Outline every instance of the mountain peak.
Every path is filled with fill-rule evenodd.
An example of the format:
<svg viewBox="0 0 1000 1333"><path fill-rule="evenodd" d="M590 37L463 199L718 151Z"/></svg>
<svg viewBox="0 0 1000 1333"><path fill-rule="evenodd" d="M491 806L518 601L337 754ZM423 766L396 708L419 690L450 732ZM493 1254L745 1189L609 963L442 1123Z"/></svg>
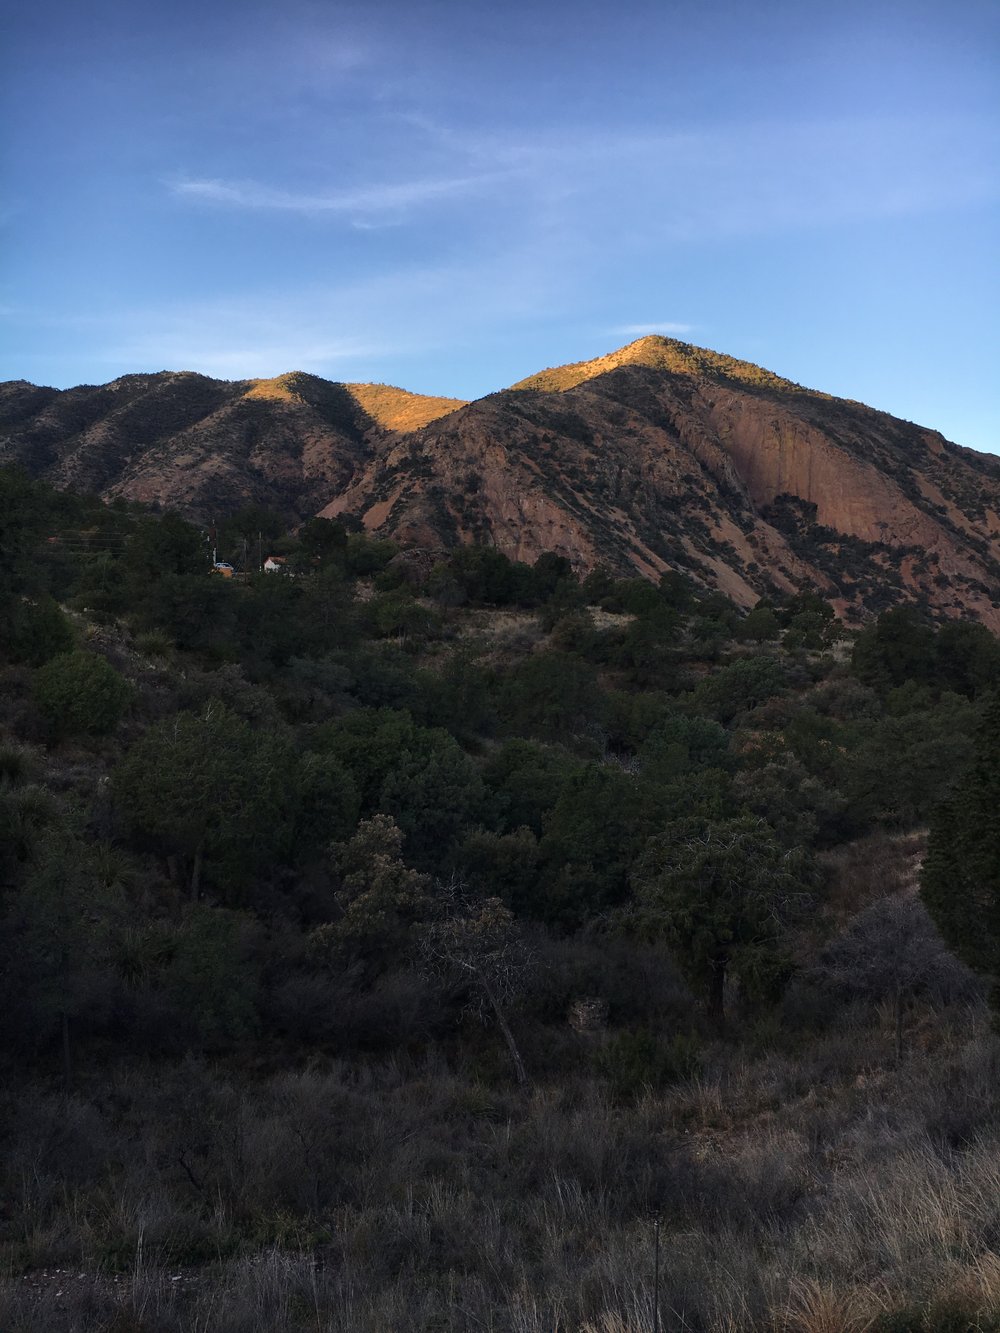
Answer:
<svg viewBox="0 0 1000 1333"><path fill-rule="evenodd" d="M252 386L244 396L249 399L271 401L303 401L302 389L308 381L317 378L300 371L291 371L272 378L260 378L249 381Z"/></svg>
<svg viewBox="0 0 1000 1333"><path fill-rule="evenodd" d="M616 350L600 357L544 370L512 385L512 390L536 390L546 392L561 392L622 367L636 365L683 375L797 393L812 393L799 385L750 362L740 360L665 336L650 333Z"/></svg>
<svg viewBox="0 0 1000 1333"><path fill-rule="evenodd" d="M397 432L416 430L467 405L467 400L418 394L383 383L349 383L344 386L363 410L384 429Z"/></svg>

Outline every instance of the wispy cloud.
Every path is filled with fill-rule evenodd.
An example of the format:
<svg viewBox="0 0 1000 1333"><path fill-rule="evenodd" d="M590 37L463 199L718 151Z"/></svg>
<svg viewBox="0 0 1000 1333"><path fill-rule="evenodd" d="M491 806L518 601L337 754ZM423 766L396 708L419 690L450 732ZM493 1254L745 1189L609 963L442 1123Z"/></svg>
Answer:
<svg viewBox="0 0 1000 1333"><path fill-rule="evenodd" d="M102 379L131 370L185 369L233 379L273 375L296 368L335 379L389 379L412 386L411 364L440 354L441 366L427 385L427 389L465 391L451 379L448 358L455 346L473 342L483 328L519 328L566 297L546 268L535 266L532 256L516 250L487 264L459 261L423 266L403 266L350 281L282 287L266 292L239 292L208 299L172 302L104 313L67 314L47 322L46 336L50 344L64 338L76 346L86 343L96 348L88 375Z"/></svg>
<svg viewBox="0 0 1000 1333"><path fill-rule="evenodd" d="M670 335L680 335L692 332L696 326L686 323L666 321L656 322L618 325L608 331L615 336L623 336L638 337L655 334Z"/></svg>
<svg viewBox="0 0 1000 1333"><path fill-rule="evenodd" d="M326 217L363 229L394 226L458 203L478 209L469 243L484 243L489 234L543 244L557 235L566 254L576 245L639 254L659 245L775 234L961 208L995 196L998 190L984 153L985 129L960 117L847 117L797 123L765 122L710 127L679 133L664 127L571 132L549 129L529 138L514 130L465 131L414 112L369 116L369 148L375 181L327 188L304 179L302 189L263 179L194 174L164 182L174 198L191 204L266 214ZM653 321L634 332L685 332Z"/></svg>
<svg viewBox="0 0 1000 1333"><path fill-rule="evenodd" d="M377 184L349 190L312 193L285 190L254 181L229 181L211 178L180 179L168 183L171 191L177 197L237 208L307 214L367 215L396 214L441 201L480 194L510 179L509 170L451 177L417 179L408 181Z"/></svg>
<svg viewBox="0 0 1000 1333"><path fill-rule="evenodd" d="M748 236L950 210L998 197L1000 190L991 165L997 146L995 129L976 116L939 115L847 116L805 121L760 121L674 131L666 126L571 132L549 129L529 138L501 131L467 132L419 115L407 116L406 124L429 143L480 170L503 169L517 173L524 185L522 199L561 213L566 227L591 234L613 228L617 240L634 244Z"/></svg>

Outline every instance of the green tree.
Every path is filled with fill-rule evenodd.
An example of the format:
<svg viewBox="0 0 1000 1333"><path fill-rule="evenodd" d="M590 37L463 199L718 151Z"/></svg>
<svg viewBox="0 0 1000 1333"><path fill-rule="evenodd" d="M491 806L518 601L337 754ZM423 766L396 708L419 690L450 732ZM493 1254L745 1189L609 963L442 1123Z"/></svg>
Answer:
<svg viewBox="0 0 1000 1333"><path fill-rule="evenodd" d="M509 833L526 826L538 837L542 835L546 815L555 805L564 786L572 775L582 771L582 765L561 750L523 739L511 739L490 754L483 769L483 776L491 792L495 794L503 829Z"/></svg>
<svg viewBox="0 0 1000 1333"><path fill-rule="evenodd" d="M995 689L1000 678L1000 642L984 625L970 621L949 621L938 630L935 643L936 671L940 688L974 698L985 690Z"/></svg>
<svg viewBox="0 0 1000 1333"><path fill-rule="evenodd" d="M133 589L128 601L138 627L163 629L180 648L205 654L216 660L236 657L237 653L236 635L237 619L237 591L230 582L204 570L197 573L162 575L141 589Z"/></svg>
<svg viewBox="0 0 1000 1333"><path fill-rule="evenodd" d="M489 816L484 785L475 765L451 736L441 729L415 729L414 741L395 758L381 785L379 808L396 820L406 837L407 854L420 868L438 867L465 830Z"/></svg>
<svg viewBox="0 0 1000 1333"><path fill-rule="evenodd" d="M563 925L578 925L589 916L620 903L627 893L629 870L656 821L656 794L614 765L589 764L566 779L552 812L546 817L541 849L546 866L532 914Z"/></svg>
<svg viewBox="0 0 1000 1333"><path fill-rule="evenodd" d="M603 713L604 699L593 668L578 658L558 651L545 651L525 658L508 672L501 686L499 704L502 719L511 732L534 735L547 740L570 740L593 729L599 723Z"/></svg>
<svg viewBox="0 0 1000 1333"><path fill-rule="evenodd" d="M295 788L294 754L280 736L255 731L219 703L210 703L201 714L181 713L150 728L130 750L112 776L116 799L135 830L164 854L178 876L183 872L193 900L198 900L206 865L217 885L229 893L239 890L241 879L269 863L291 830Z"/></svg>
<svg viewBox="0 0 1000 1333"><path fill-rule="evenodd" d="M774 656L736 658L701 681L689 697L690 712L711 718L724 725L731 723L737 715L784 691L786 687L786 672L783 663Z"/></svg>
<svg viewBox="0 0 1000 1333"><path fill-rule="evenodd" d="M340 523L320 517L316 517L307 521L299 530L297 536L300 547L306 555L320 560L341 563L345 560L348 536L346 528Z"/></svg>
<svg viewBox="0 0 1000 1333"><path fill-rule="evenodd" d="M645 689L662 689L675 688L679 679L679 655L675 646L678 640L679 618L657 601L651 612L638 616L624 631L612 654L611 661L626 673L626 679L631 685Z"/></svg>
<svg viewBox="0 0 1000 1333"><path fill-rule="evenodd" d="M669 943L692 983L703 990L710 1016L720 1024L724 1021L726 982L731 973L738 977L745 994L752 998L766 996L787 973L789 965L784 942L785 924L807 904L808 876L803 854L784 848L763 820L746 817L714 823L691 821L650 839L635 878L637 917L644 931Z"/></svg>
<svg viewBox="0 0 1000 1333"><path fill-rule="evenodd" d="M303 755L298 765L294 809L295 842L298 859L309 852L348 837L356 825L360 807L360 802L356 786L349 772L337 759L330 755L309 753Z"/></svg>
<svg viewBox="0 0 1000 1333"><path fill-rule="evenodd" d="M60 806L49 789L34 782L19 783L6 775L0 782L0 873L6 878L19 866L30 861L51 836L51 831L59 824L62 814Z"/></svg>
<svg viewBox="0 0 1000 1333"><path fill-rule="evenodd" d="M446 730L417 725L408 713L385 709L356 710L322 730L316 740L323 751L338 759L352 774L360 796L362 815L369 816L379 811L392 816L406 837L407 857L422 869L438 867L466 828L487 815L486 791L476 766Z"/></svg>
<svg viewBox="0 0 1000 1333"><path fill-rule="evenodd" d="M58 655L36 671L33 682L34 698L45 720L56 735L105 734L113 730L118 723L133 692L128 683L103 657L83 650Z"/></svg>
<svg viewBox="0 0 1000 1333"><path fill-rule="evenodd" d="M771 605L765 602L760 602L746 615L739 628L739 638L749 642L763 642L774 641L779 637L781 629L777 614Z"/></svg>
<svg viewBox="0 0 1000 1333"><path fill-rule="evenodd" d="M663 719L646 738L639 750L639 758L644 776L653 782L666 783L672 782L695 769L709 767L722 767L726 762L730 736L721 725L706 718L678 713Z"/></svg>
<svg viewBox="0 0 1000 1333"><path fill-rule="evenodd" d="M243 658L258 677L272 674L275 667L283 667L294 657L320 657L335 649L347 646L356 638L356 622L350 589L339 569L331 565L308 577L294 579L265 574L256 579L249 588L232 590L227 585L224 591L242 593L237 604L238 634Z"/></svg>
<svg viewBox="0 0 1000 1333"><path fill-rule="evenodd" d="M566 558L548 550L539 556L532 567L532 577L536 596L543 601L553 596L564 585L576 585L576 579L571 562Z"/></svg>
<svg viewBox="0 0 1000 1333"><path fill-rule="evenodd" d="M901 606L885 612L858 636L852 652L852 667L862 682L883 692L908 680L926 682L933 679L935 671L935 639L933 627L912 606Z"/></svg>
<svg viewBox="0 0 1000 1333"><path fill-rule="evenodd" d="M539 914L537 904L541 858L538 840L529 828L521 827L509 833L498 834L480 829L471 831L458 849L455 860L460 876L465 879L483 896L500 898L518 915L535 916Z"/></svg>
<svg viewBox="0 0 1000 1333"><path fill-rule="evenodd" d="M850 819L858 828L877 820L891 826L908 827L926 820L973 760L976 706L958 695L946 695L934 706L927 705L899 717L887 717L865 727L852 746L837 752L833 771L835 783L847 798Z"/></svg>
<svg viewBox="0 0 1000 1333"><path fill-rule="evenodd" d="M247 568L258 569L258 555L267 556L269 550L259 551L261 541L269 546L284 535L287 526L280 516L260 505L252 504L237 511L224 520L217 529L218 551L242 565L243 551L247 552Z"/></svg>
<svg viewBox="0 0 1000 1333"><path fill-rule="evenodd" d="M932 820L927 854L921 872L921 891L923 900L947 944L961 960L993 981L993 1007L1000 1008L1000 797L1000 697L993 698L986 710L977 736L972 764L951 795L940 805Z"/></svg>
<svg viewBox="0 0 1000 1333"><path fill-rule="evenodd" d="M532 570L525 564L512 562L493 546L468 545L456 548L450 555L446 565L439 566L432 572L431 587L437 596L452 604L467 602L490 605L531 604L535 596L535 584Z"/></svg>
<svg viewBox="0 0 1000 1333"><path fill-rule="evenodd" d="M474 654L466 648L461 647L451 653L439 673L433 676L432 702L433 720L463 739L493 733L496 726L496 710L492 694L490 673L476 661Z"/></svg>
<svg viewBox="0 0 1000 1333"><path fill-rule="evenodd" d="M351 840L333 850L342 885L336 896L339 915L334 921L316 927L309 936L309 948L313 961L322 967L342 969L356 963L370 975L376 975L407 956L417 923L425 917L430 905L430 880L405 864L403 857L403 834L390 816L379 814L361 822Z"/></svg>
<svg viewBox="0 0 1000 1333"><path fill-rule="evenodd" d="M435 629L439 618L420 602L406 589L400 589L381 594L372 599L365 608L366 618L375 636L382 638L392 637L403 643L408 640L425 638Z"/></svg>
<svg viewBox="0 0 1000 1333"><path fill-rule="evenodd" d="M97 872L92 850L73 839L65 828L51 828L22 884L6 899L0 934L0 1007L9 1041L36 1051L58 1042L62 1048L63 1076L67 1087L73 1078L74 1030L100 1020L108 1002L107 980L114 929L123 907L117 885L105 883Z"/></svg>
<svg viewBox="0 0 1000 1333"><path fill-rule="evenodd" d="M346 568L349 574L356 576L363 576L377 573L386 568L398 551L396 544L389 540L380 540L364 534L351 533L348 537L346 552Z"/></svg>
<svg viewBox="0 0 1000 1333"><path fill-rule="evenodd" d="M125 559L131 590L140 597L152 586L171 577L208 573L211 553L207 540L200 531L171 510L160 517L149 517L140 521L130 539Z"/></svg>
<svg viewBox="0 0 1000 1333"><path fill-rule="evenodd" d="M798 611L790 618L782 640L785 647L790 651L801 649L818 651L827 646L837 634L837 623L823 612L812 610Z"/></svg>
<svg viewBox="0 0 1000 1333"><path fill-rule="evenodd" d="M5 653L14 661L31 666L40 666L59 654L70 652L73 646L73 635L69 621L53 598L40 594L33 598L14 598L8 605L6 618L0 613L0 633Z"/></svg>
<svg viewBox="0 0 1000 1333"><path fill-rule="evenodd" d="M259 985L259 970L253 959L253 946L257 928L251 918L235 911L200 904L189 910L171 942L171 956L164 975L166 990L195 1043L209 1049L218 1049L253 1035L258 1025L256 1002Z"/></svg>
<svg viewBox="0 0 1000 1333"><path fill-rule="evenodd" d="M21 599L26 596L33 600L47 589L46 570L40 558L46 540L58 522L57 513L58 504L53 493L41 483L31 480L25 470L15 467L0 468L0 547L4 561L4 576L0 583L0 643L6 644L10 637L10 620Z"/></svg>
<svg viewBox="0 0 1000 1333"><path fill-rule="evenodd" d="M770 762L741 770L734 779L732 793L734 801L747 812L765 819L786 846L808 846L820 840L828 845L836 840L846 803L845 797L809 773L805 766L790 753L781 753Z"/></svg>

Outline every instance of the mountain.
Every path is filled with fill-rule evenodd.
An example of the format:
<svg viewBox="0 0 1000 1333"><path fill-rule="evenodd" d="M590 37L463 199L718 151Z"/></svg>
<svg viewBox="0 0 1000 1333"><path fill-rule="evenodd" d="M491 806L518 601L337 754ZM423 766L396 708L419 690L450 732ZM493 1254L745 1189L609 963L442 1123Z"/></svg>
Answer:
<svg viewBox="0 0 1000 1333"><path fill-rule="evenodd" d="M652 577L679 568L748 606L770 591L815 586L849 618L911 598L942 615L973 614L1000 632L1000 460L950 443L938 433L864 406L804 388L760 367L655 335L595 360L549 369L475 402L423 397L385 386L337 384L299 373L264 381L221 382L190 374L127 376L109 385L58 391L17 383L0 386L0 461L16 461L56 482L176 507L200 519L255 500L298 520L312 513L361 513L367 526L413 544L437 546L472 540L490 541L512 557L531 560L546 549L566 554L581 571L600 563Z"/></svg>
<svg viewBox="0 0 1000 1333"><path fill-rule="evenodd" d="M17 381L0 385L0 462L15 462L56 485L172 507L201 521L256 502L281 512L292 523L312 515L342 489L396 432L415 430L463 404L461 400L425 397L386 385L333 383L298 371L272 379L225 382L188 372L124 376L104 386L82 386L61 392Z"/></svg>

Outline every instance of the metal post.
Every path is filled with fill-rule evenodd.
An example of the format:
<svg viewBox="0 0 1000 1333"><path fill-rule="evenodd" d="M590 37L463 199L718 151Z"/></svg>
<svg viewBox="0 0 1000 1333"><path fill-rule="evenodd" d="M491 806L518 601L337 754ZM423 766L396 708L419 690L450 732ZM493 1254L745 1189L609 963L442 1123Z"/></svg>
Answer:
<svg viewBox="0 0 1000 1333"><path fill-rule="evenodd" d="M659 1315L660 1254L660 1219L658 1215L654 1220L654 1291L653 1314L653 1333L659 1333L660 1326Z"/></svg>

